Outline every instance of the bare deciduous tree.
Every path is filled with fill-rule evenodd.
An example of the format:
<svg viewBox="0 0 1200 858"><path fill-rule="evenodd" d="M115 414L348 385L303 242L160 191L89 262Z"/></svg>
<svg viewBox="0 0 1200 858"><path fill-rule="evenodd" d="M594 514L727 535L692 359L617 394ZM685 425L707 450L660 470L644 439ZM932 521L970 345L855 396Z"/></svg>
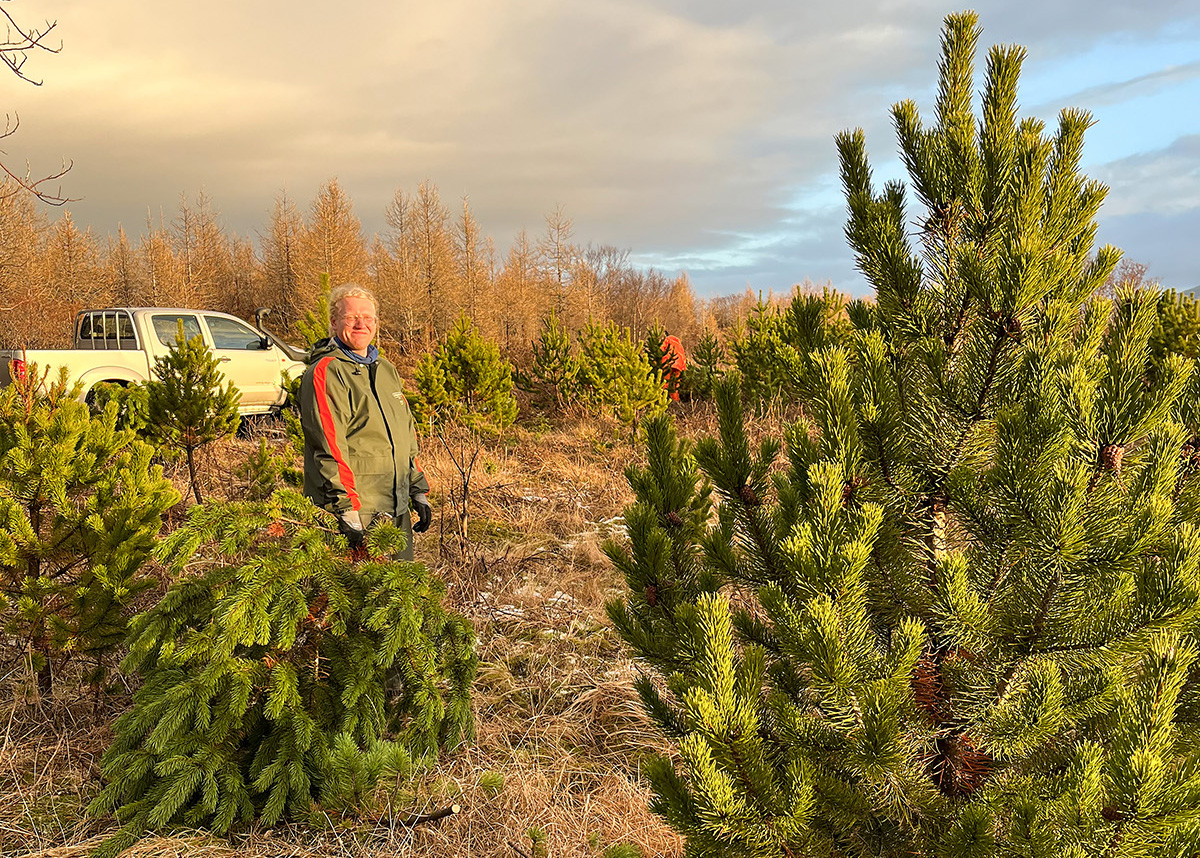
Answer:
<svg viewBox="0 0 1200 858"><path fill-rule="evenodd" d="M58 23L47 20L43 28L26 27L18 23L5 6L0 5L0 15L5 21L6 33L4 41L0 43L0 59L17 78L40 87L41 80L30 77L25 70L26 61L33 52L59 53L63 45L54 46L46 41ZM58 206L73 201L62 193L61 186L51 192L47 185L58 180L70 170L73 163L64 159L59 170L36 179L27 161L23 174L14 170L7 161L0 159L0 170L4 175L0 188L0 196L8 196L25 190L45 203ZM6 114L4 131L0 133L0 141L15 134L20 124L19 115ZM8 154L0 149L0 156ZM11 0L0 0L1 4Z"/></svg>

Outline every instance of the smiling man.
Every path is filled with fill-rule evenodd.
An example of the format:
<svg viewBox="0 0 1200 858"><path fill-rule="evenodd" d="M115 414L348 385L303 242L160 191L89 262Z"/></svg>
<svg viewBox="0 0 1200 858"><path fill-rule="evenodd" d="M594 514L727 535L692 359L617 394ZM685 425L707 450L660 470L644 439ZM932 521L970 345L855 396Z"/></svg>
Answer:
<svg viewBox="0 0 1200 858"><path fill-rule="evenodd" d="M331 336L315 343L300 388L300 411L305 442L304 493L319 506L337 514L353 551L361 552L365 529L382 516L391 517L408 533L408 543L400 559L413 559L412 533L427 531L433 514L427 498L428 483L417 462L418 447L414 424L395 366L380 356L373 342L378 329L378 304L373 294L359 285L347 284L333 288L329 299ZM410 505L418 515L417 525L411 525Z"/></svg>

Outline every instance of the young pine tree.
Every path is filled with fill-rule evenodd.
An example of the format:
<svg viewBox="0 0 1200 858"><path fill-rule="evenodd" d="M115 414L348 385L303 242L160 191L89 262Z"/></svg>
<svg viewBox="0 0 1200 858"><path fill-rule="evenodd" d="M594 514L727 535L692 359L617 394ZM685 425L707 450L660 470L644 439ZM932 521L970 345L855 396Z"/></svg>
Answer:
<svg viewBox="0 0 1200 858"><path fill-rule="evenodd" d="M599 410L614 414L622 423L632 426L645 416L662 413L667 405L668 395L662 384L661 372L651 364L641 347L633 342L629 329L619 327L610 320L605 326L590 322L579 334L579 351L577 359L576 386L582 399Z"/></svg>
<svg viewBox="0 0 1200 858"><path fill-rule="evenodd" d="M547 399L551 399L561 407L571 397L577 368L571 352L571 338L555 312L542 320L538 339L532 343L533 362L531 368L532 379Z"/></svg>
<svg viewBox="0 0 1200 858"><path fill-rule="evenodd" d="M208 827L220 835L256 817L268 826L286 817L307 819L312 812L368 811L375 792L424 759L471 736L469 693L476 666L470 623L442 608L443 586L421 565L386 559L403 545L403 532L389 525L369 531L369 560L353 563L331 517L292 490L281 490L265 502L216 502L192 507L185 525L163 542L157 555L178 577L161 602L133 621L124 669L142 676L131 707L114 725L114 741L101 762L105 786L89 808L91 814L114 813L122 828L101 846L100 855L117 855L147 832L179 825Z"/></svg>
<svg viewBox="0 0 1200 858"><path fill-rule="evenodd" d="M310 349L317 341L329 337L329 327L328 323L329 307L328 301L331 291L331 281L329 273L320 273L319 278L316 306L306 310L301 318L296 321L296 332Z"/></svg>
<svg viewBox="0 0 1200 858"><path fill-rule="evenodd" d="M425 423L435 422L439 419L452 419L476 429L486 425L496 429L502 429L512 424L517 416L517 403L512 393L513 381L511 364L503 358L496 343L481 336L469 318L462 315L435 352L425 356L418 366L416 377L418 390L411 402L416 420Z"/></svg>
<svg viewBox="0 0 1200 858"><path fill-rule="evenodd" d="M167 354L156 360L154 378L147 382L147 434L159 444L183 452L187 463L191 488L197 503L202 503L195 458L196 451L206 445L236 432L239 418L237 410L240 394L230 382L224 382L219 362L199 336L185 340L181 321L176 343Z"/></svg>
<svg viewBox="0 0 1200 858"><path fill-rule="evenodd" d="M117 402L94 416L66 383L65 373L49 385L34 368L0 392L0 569L0 617L7 643L24 648L41 696L51 694L54 674L71 658L82 656L93 662L92 681L100 681L106 655L124 640L129 602L154 582L142 569L155 544L164 511L178 501L178 495L157 466L151 466L153 449L129 431L117 429Z"/></svg>
<svg viewBox="0 0 1200 858"><path fill-rule="evenodd" d="M693 350L687 369L682 373L681 384L691 400L707 400L712 398L716 384L724 374L723 364L725 355L716 332L709 329L700 339Z"/></svg>
<svg viewBox="0 0 1200 858"><path fill-rule="evenodd" d="M978 122L971 113L976 17L967 12L946 18L935 124L926 130L909 102L893 113L916 202L917 247L911 245L906 189L897 183L875 193L859 131L838 137L849 210L847 236L876 292L876 309L855 308L849 342L813 353L804 382L810 419L788 430L784 461L779 441L748 442L736 379L718 385L719 434L688 450L665 422L648 426L649 464L628 471L638 502L628 511L629 545L608 547L631 587L627 599L609 605L613 623L653 672L638 687L646 707L679 751L648 766L656 810L685 836L692 856L1030 856L1194 856L1200 848L1200 472L1199 385L1190 362L1173 355L1152 371L1150 345L1157 295L1125 291L1114 301L1092 298L1117 261L1117 251L1091 248L1104 188L1077 173L1087 114L1064 110L1055 134L1014 114L1021 48L992 48ZM719 502L715 522L707 513L709 491Z"/></svg>

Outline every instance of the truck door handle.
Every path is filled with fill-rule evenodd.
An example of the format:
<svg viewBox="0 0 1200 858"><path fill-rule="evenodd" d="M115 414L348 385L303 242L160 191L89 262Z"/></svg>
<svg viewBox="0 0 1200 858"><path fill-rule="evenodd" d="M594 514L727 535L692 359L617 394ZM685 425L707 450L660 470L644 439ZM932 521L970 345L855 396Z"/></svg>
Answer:
<svg viewBox="0 0 1200 858"><path fill-rule="evenodd" d="M223 356L218 358L218 362L228 362L232 359L231 358L227 356Z"/></svg>

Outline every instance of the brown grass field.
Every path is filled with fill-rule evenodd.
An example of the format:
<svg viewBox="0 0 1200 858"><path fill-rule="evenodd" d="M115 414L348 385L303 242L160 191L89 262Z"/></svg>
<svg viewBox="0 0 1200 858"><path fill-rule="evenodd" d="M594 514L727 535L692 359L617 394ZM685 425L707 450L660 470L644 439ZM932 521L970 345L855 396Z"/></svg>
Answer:
<svg viewBox="0 0 1200 858"><path fill-rule="evenodd" d="M470 856L494 858L601 856L610 845L630 842L648 856L681 855L683 841L647 807L649 793L638 766L647 752L667 750L638 706L632 683L638 671L605 617L604 602L621 594L623 584L600 548L604 538L621 535L621 512L632 498L622 472L626 462L643 454L626 429L595 418L577 414L516 427L503 442L486 442L478 451L469 483L465 540L453 510L461 505L463 481L454 461L468 461L476 448L463 434L424 440L422 462L434 488L435 524L416 544L417 554L446 580L450 605L473 620L479 639L480 665L474 693L476 738L421 774L390 808L375 819L331 820L323 829L299 824L247 830L224 840L196 830L146 838L125 855L266 858L270 856ZM99 760L110 738L109 725L130 699L119 675L116 690L98 700L62 679L56 699L33 704L18 667L0 686L0 855L82 858L115 829L111 820L85 818L82 809L98 789ZM239 439L222 443L206 457L206 488L212 496L238 497L238 469L258 441ZM678 416L684 435L712 431L711 411L685 406ZM457 804L461 811L435 822L411 825L412 817ZM279 450L286 448L278 427L257 429ZM545 833L544 845L532 842L531 828ZM185 491L186 473L172 475Z"/></svg>

